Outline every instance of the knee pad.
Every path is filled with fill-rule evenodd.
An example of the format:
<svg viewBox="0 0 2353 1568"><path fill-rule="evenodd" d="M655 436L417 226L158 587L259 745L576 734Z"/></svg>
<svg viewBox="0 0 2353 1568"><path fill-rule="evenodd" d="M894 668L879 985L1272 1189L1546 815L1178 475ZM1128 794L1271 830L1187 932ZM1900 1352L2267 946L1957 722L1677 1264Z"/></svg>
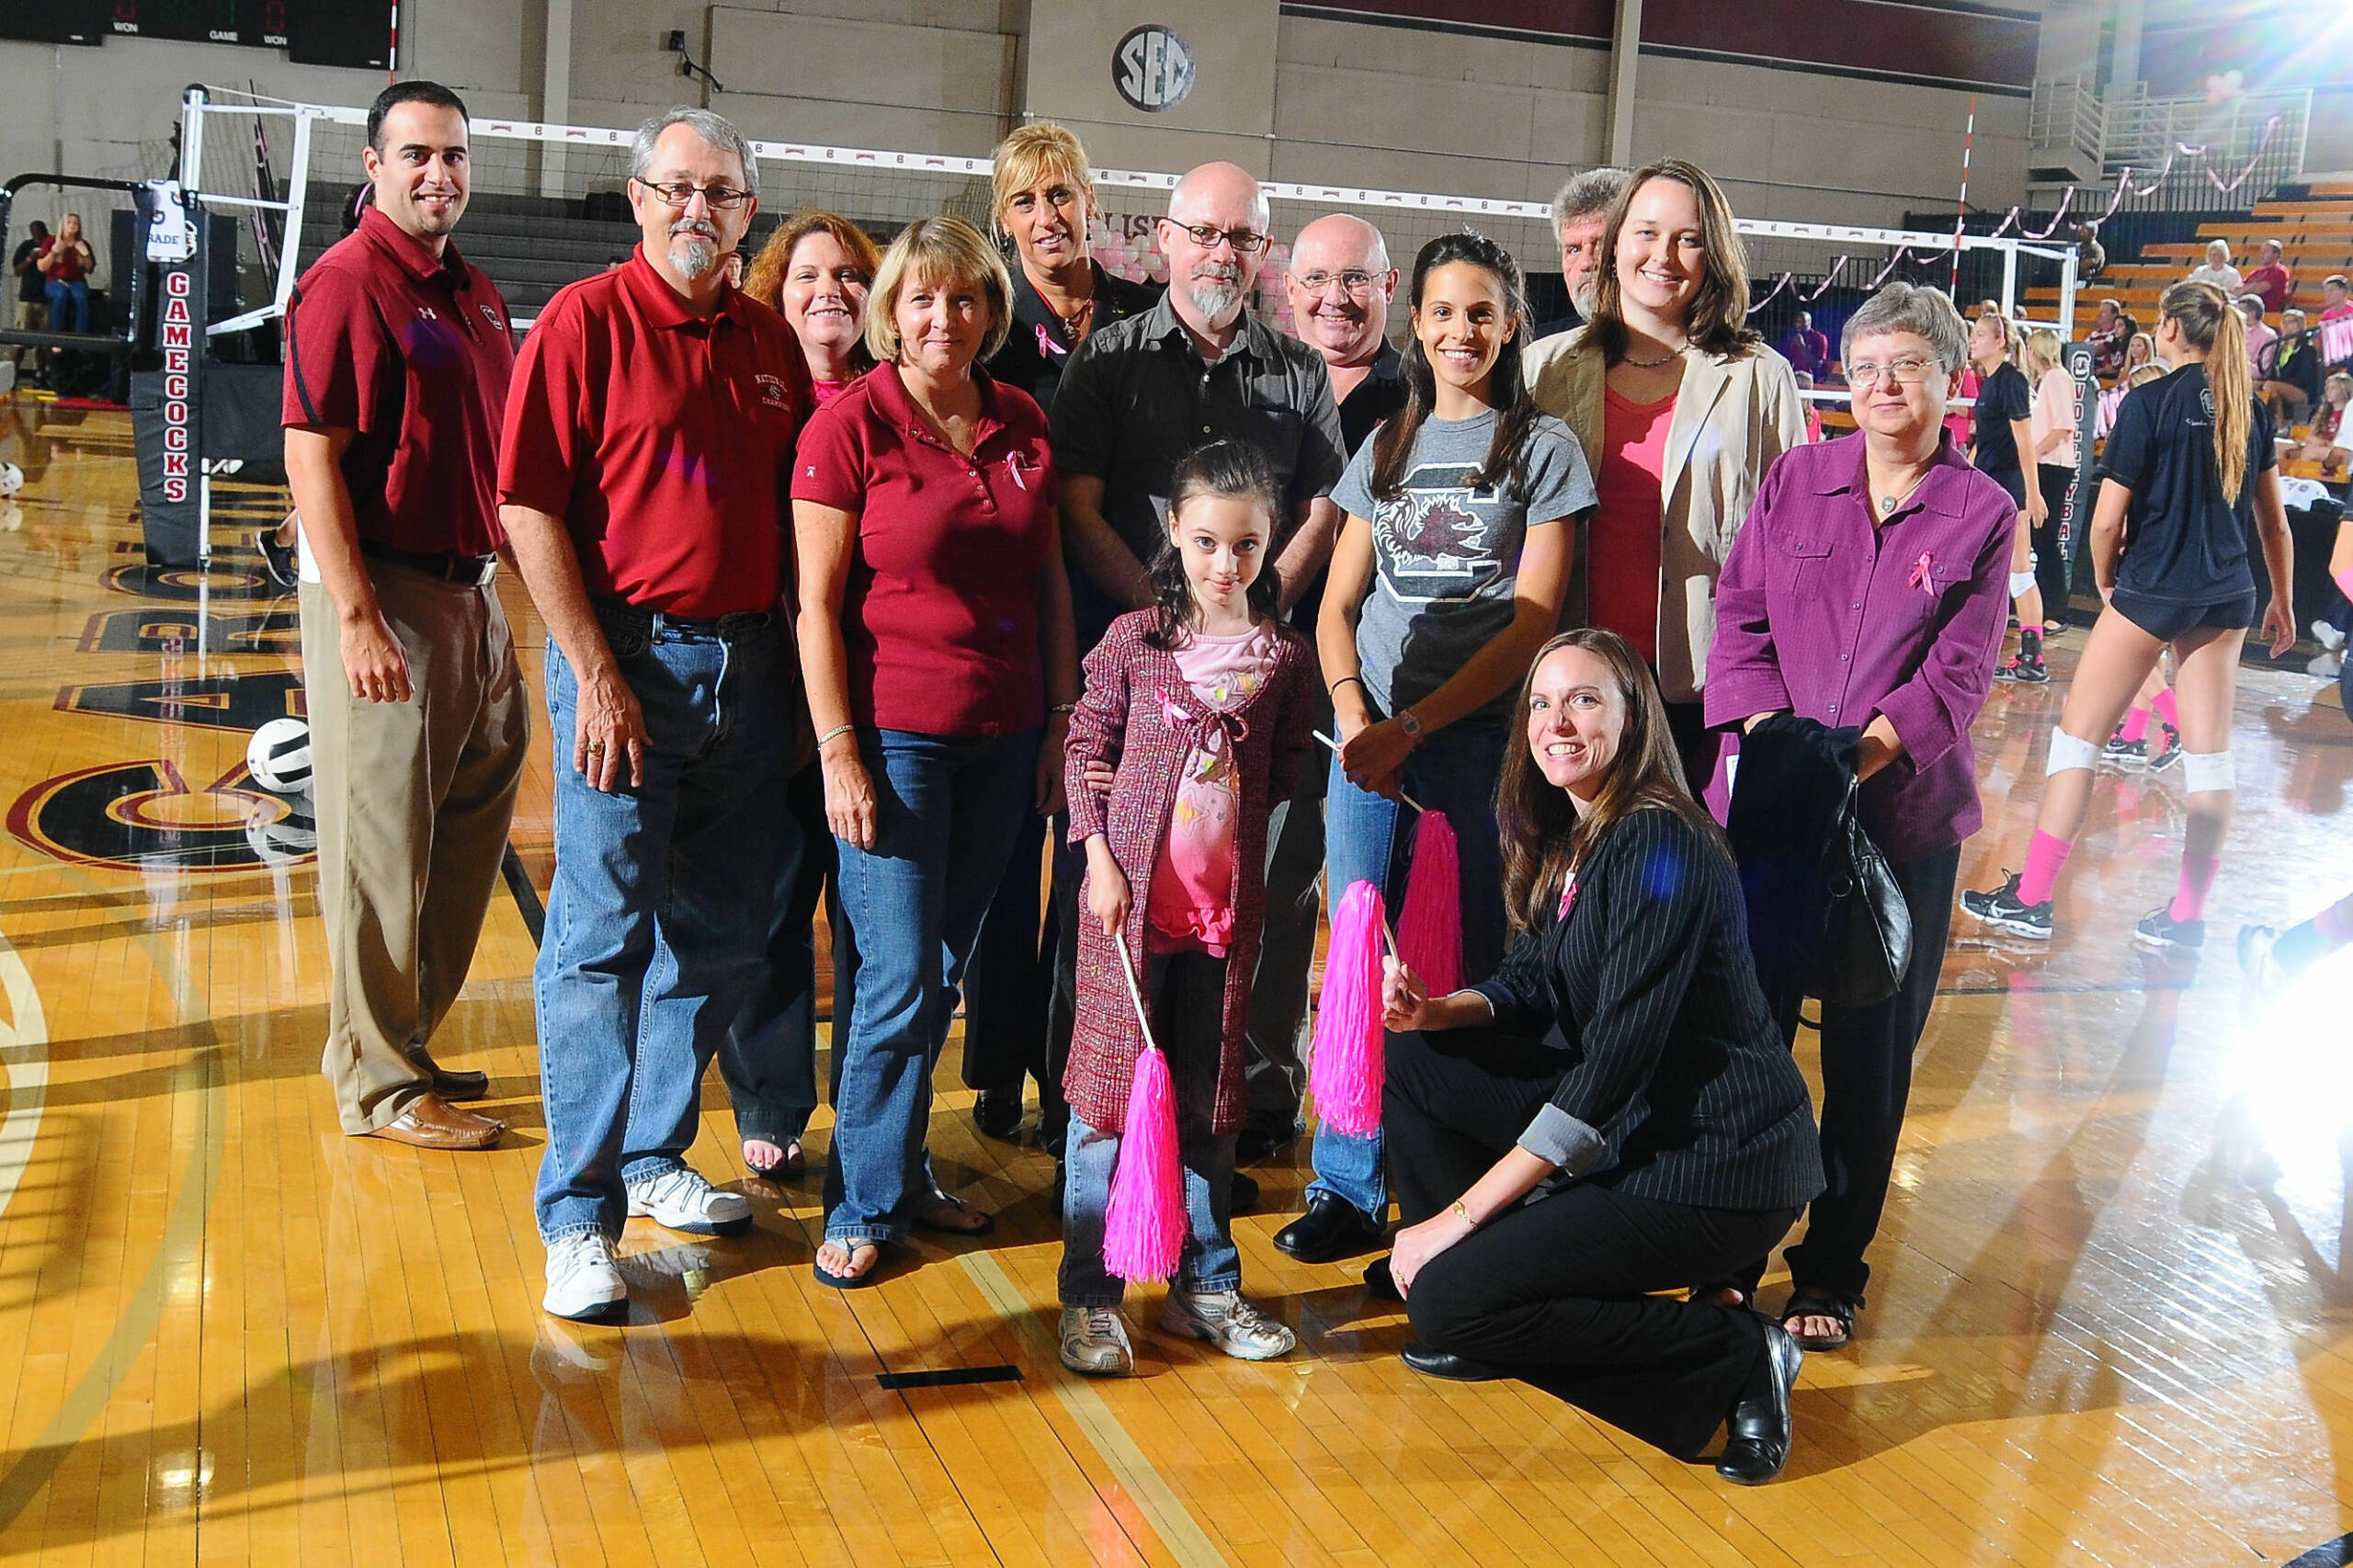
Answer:
<svg viewBox="0 0 2353 1568"><path fill-rule="evenodd" d="M2039 580L2031 567L2032 557L2030 553L2029 569L2021 572L2014 572L2009 574L2008 581L2009 597L2015 599L2036 587Z"/></svg>
<svg viewBox="0 0 2353 1568"><path fill-rule="evenodd" d="M2054 726L2050 738L2045 777L2053 777L2062 772L2074 769L2093 770L2097 768L2101 749L2096 743L2079 739ZM2185 757L2185 763L2195 759Z"/></svg>
<svg viewBox="0 0 2353 1568"><path fill-rule="evenodd" d="M2217 753L2202 754L2184 751L2182 761L2185 787L2191 793L2232 790L2234 786L2234 769L2232 752L2227 749Z"/></svg>

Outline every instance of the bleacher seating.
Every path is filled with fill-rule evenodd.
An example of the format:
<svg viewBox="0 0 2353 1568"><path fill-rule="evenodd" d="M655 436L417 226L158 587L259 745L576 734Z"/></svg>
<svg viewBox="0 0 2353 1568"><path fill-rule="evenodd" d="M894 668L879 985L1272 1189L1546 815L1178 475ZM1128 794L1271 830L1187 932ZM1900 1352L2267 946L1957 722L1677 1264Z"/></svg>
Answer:
<svg viewBox="0 0 2353 1568"><path fill-rule="evenodd" d="M516 319L533 320L556 290L565 284L603 270L612 258L626 256L641 237L633 222L584 218L579 200L477 193L472 199L456 237L461 251L495 280ZM332 205L322 210L314 204L305 219L302 256L306 263L340 237L340 214ZM754 255L779 218L765 211L756 218L744 252Z"/></svg>
<svg viewBox="0 0 2353 1568"><path fill-rule="evenodd" d="M2353 184L2313 185L2305 198L2258 202L2252 213L2201 222L2193 239L2146 246L2135 261L2112 263L2103 274L2079 290L2077 312L2078 333L2087 330L2093 306L2100 298L2115 298L2145 325L2154 321L2159 294L2204 261L2205 246L2213 239L2226 240L2242 272L2259 264L2263 241L2279 239L2294 278L2290 304L2316 312L2321 303L2321 280L2333 273L2353 274ZM2029 304L2043 311L2056 308L2055 288L2029 290Z"/></svg>

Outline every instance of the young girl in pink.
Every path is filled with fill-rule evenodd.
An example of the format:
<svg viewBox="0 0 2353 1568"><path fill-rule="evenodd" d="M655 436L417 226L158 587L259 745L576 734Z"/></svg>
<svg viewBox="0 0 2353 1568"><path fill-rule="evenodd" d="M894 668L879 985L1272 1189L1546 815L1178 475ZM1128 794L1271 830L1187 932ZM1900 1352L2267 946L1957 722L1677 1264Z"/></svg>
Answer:
<svg viewBox="0 0 2353 1568"><path fill-rule="evenodd" d="M1314 657L1306 641L1278 619L1279 580L1267 562L1280 490L1267 460L1245 442L1216 441L1180 460L1172 477L1166 537L1151 570L1158 604L1118 619L1086 662L1086 694L1071 724L1066 765L1092 785L1071 792L1070 835L1088 854L1078 940L1076 1021L1063 1085L1069 1104L1060 1346L1063 1364L1090 1375L1131 1370L1133 1355L1119 1309L1124 1287L1104 1264L1105 1215L1142 1038L1116 943L1133 966L1173 1081L1188 1239L1159 1323L1162 1332L1211 1342L1228 1356L1260 1361L1288 1353L1296 1336L1243 1298L1228 1210L1236 1136L1246 1108L1243 1051L1247 998L1263 922L1264 865L1269 811L1288 794L1310 733Z"/></svg>

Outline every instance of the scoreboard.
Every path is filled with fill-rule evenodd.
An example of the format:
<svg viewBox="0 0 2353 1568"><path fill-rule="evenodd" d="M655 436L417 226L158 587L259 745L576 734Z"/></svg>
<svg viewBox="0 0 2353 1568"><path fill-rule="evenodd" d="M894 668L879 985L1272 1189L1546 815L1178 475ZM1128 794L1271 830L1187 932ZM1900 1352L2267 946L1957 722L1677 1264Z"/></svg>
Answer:
<svg viewBox="0 0 2353 1568"><path fill-rule="evenodd" d="M169 40L285 49L295 62L390 70L397 0L0 0L0 39L95 46L111 36L138 36Z"/></svg>

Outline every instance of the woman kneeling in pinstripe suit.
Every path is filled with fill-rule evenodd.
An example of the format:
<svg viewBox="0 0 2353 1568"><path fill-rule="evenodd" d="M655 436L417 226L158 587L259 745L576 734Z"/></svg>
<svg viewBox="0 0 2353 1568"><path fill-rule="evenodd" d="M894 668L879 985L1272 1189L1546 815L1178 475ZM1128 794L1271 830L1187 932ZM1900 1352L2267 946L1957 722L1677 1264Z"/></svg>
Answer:
<svg viewBox="0 0 2353 1568"><path fill-rule="evenodd" d="M1638 654L1616 633L1586 628L1551 640L1522 687L1523 744L1509 748L1497 795L1506 902L1519 941L1493 980L1434 999L1410 970L1390 963L1385 997L1390 1039L1384 1128L1404 1230L1368 1281L1403 1294L1418 1340L1404 1355L1418 1371L1461 1380L1517 1376L1678 1457L1695 1456L1727 1427L1718 1473L1745 1484L1772 1480L1787 1460L1799 1349L1780 1327L1748 1312L1647 1294L1720 1276L1779 1240L1824 1183L1811 1100L1756 982L1737 873L1720 831L1687 791L1658 692Z"/></svg>

